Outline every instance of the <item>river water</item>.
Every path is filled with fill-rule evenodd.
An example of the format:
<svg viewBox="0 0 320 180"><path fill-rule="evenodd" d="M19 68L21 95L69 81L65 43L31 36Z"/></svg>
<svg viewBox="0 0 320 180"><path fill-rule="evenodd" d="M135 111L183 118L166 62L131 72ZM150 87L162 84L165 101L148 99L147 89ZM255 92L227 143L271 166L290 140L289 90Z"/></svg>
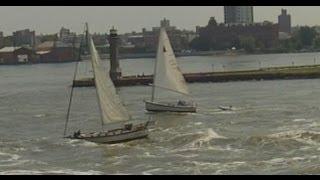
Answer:
<svg viewBox="0 0 320 180"><path fill-rule="evenodd" d="M46 64L11 66L0 66L0 174L320 174L320 79L299 80L256 81L217 83L194 83L188 85L199 108L198 113L190 114L161 113L151 114L145 112L143 100L150 97L151 89L145 86L121 87L118 92L134 119L146 119L150 116L156 120L156 126L151 130L149 138L115 145L101 145L85 141L62 139L71 82L75 66L74 62L65 64ZM264 67L277 66L289 66L294 59L294 65L313 64L320 54L316 53L307 53L303 54L285 54L197 57L182 57L178 59L183 72L212 71L212 63L216 71L223 71L223 64L227 70L259 68L259 60ZM76 88L75 93L68 133L81 128L84 131L100 130L100 122L96 96L94 88ZM127 59L120 62L124 75L148 74L152 73L153 59ZM79 75L85 75L91 69L83 62L80 66ZM221 105L233 105L234 111L221 111L217 108ZM171 99L175 97L169 95L163 98Z"/></svg>

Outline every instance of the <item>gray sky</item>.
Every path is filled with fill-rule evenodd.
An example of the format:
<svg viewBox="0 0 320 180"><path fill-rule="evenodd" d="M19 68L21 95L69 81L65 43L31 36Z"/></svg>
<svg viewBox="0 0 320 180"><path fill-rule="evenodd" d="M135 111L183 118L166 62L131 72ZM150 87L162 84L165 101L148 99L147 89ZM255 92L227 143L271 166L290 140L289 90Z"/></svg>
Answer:
<svg viewBox="0 0 320 180"><path fill-rule="evenodd" d="M114 25L118 29L120 33L135 31L139 32L143 26L148 29L159 25L159 21L165 17L171 21L171 25L177 26L179 28L184 29L195 30L195 26L199 25L202 26L207 24L209 17L214 16L218 22L223 22L223 6L153 6L99 6L77 6L73 7L67 6L49 6L45 7L37 6L33 7L5 6L0 6L0 31L3 31L5 35L10 35L13 31L28 28L35 30L37 34L44 33L57 33L62 26L69 28L73 31L78 33L83 31L84 22L88 22L92 32L105 32ZM280 13L280 8L286 8L291 16L293 25L320 25L320 7L316 6L254 6L254 18L255 22L260 22L265 20L277 22L277 17Z"/></svg>

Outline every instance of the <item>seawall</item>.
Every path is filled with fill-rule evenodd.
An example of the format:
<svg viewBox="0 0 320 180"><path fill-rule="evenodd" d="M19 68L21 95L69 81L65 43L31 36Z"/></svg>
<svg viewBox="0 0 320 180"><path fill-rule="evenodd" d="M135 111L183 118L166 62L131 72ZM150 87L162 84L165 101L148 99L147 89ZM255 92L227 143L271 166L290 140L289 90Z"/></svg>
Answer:
<svg viewBox="0 0 320 180"><path fill-rule="evenodd" d="M310 66L298 66L282 67L264 68L256 70L237 71L219 72L211 72L189 73L185 73L184 76L187 82L191 83L200 82L223 82L238 81L261 80L268 80L291 79L305 79L320 78L320 65L314 65ZM115 86L128 86L143 85L147 85L152 83L152 75L147 75L143 76L125 76L121 78L114 82ZM94 86L94 78L85 78L73 81L73 87L85 87Z"/></svg>

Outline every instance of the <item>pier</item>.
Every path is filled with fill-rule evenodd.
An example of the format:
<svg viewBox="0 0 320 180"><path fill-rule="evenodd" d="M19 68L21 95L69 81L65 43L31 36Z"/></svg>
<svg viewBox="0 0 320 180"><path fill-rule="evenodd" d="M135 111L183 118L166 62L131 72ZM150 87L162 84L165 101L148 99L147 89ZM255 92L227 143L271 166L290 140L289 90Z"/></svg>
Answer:
<svg viewBox="0 0 320 180"><path fill-rule="evenodd" d="M269 80L292 79L307 79L320 78L320 65L307 65L305 66L297 66L279 67L263 68L255 70L228 71L222 72L212 72L190 73L185 73L184 76L188 83L205 82L222 82L239 81L262 80ZM144 76L123 76L114 81L115 86L127 86L148 85L152 83L153 79L153 75L146 75ZM87 87L94 86L94 78L84 78L82 79L77 79L73 81L73 87Z"/></svg>

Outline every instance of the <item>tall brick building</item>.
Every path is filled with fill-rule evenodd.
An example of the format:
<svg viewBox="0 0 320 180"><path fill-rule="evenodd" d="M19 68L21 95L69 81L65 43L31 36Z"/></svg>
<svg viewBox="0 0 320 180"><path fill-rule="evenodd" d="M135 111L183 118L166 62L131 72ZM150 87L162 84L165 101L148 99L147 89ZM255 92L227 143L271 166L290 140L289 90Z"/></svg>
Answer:
<svg viewBox="0 0 320 180"><path fill-rule="evenodd" d="M253 37L254 39L265 47L268 48L272 47L278 39L278 25L266 22L264 23L258 23L246 25L242 25L240 24L236 25L218 24L212 16L207 26L203 27L197 27L197 33L199 34L199 38L206 42L208 47L209 46L214 49L228 49L234 47L232 46L238 47L240 42L239 42L241 37Z"/></svg>
<svg viewBox="0 0 320 180"><path fill-rule="evenodd" d="M279 32L282 32L290 34L291 32L291 17L288 13L287 15L287 10L283 9L281 11L281 15L278 16Z"/></svg>

